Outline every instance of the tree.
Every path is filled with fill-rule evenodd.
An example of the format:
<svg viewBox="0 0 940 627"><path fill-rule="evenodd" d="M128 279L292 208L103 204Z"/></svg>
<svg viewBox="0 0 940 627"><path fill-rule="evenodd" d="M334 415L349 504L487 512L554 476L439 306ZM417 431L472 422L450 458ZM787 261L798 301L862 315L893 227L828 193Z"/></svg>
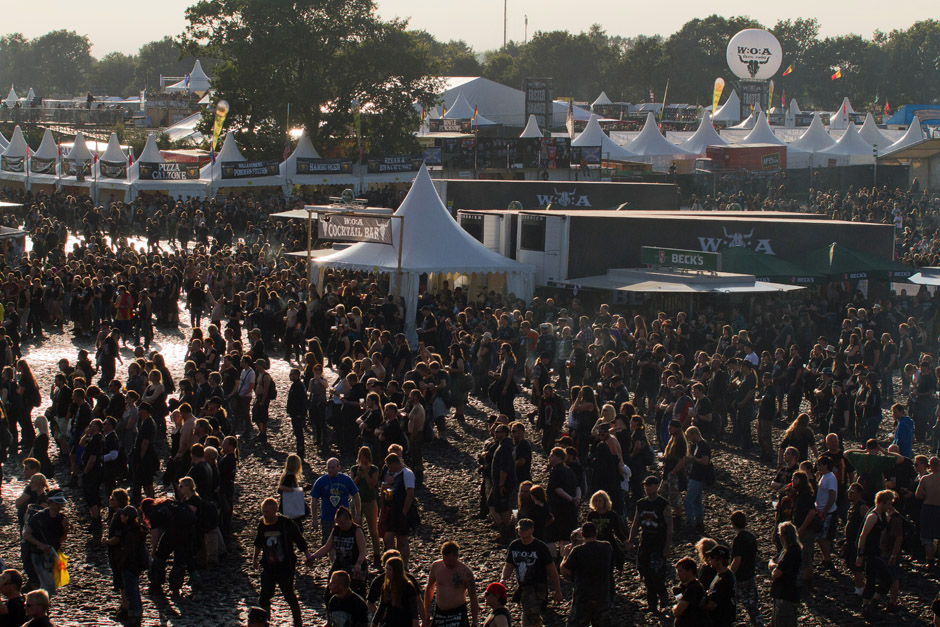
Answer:
<svg viewBox="0 0 940 627"><path fill-rule="evenodd" d="M6 85L16 85L21 91L24 86L28 87L27 83L31 80L28 70L30 43L21 33L14 33L0 38L0 85L3 89L2 97L6 97Z"/></svg>
<svg viewBox="0 0 940 627"><path fill-rule="evenodd" d="M87 77L93 61L90 51L91 44L87 36L78 34L74 31L56 30L39 37L31 42L28 58L35 77L32 82L38 94L48 96L56 94L61 95L76 95L88 88Z"/></svg>
<svg viewBox="0 0 940 627"><path fill-rule="evenodd" d="M433 35L423 30L411 31L413 36L428 47L430 55L439 65L439 76L478 76L482 74L482 66L472 48L464 40L452 40L446 43L438 41Z"/></svg>
<svg viewBox="0 0 940 627"><path fill-rule="evenodd" d="M190 54L206 54L220 60L214 71L216 97L225 99L230 103L229 123L246 131L241 136L247 154L271 154L284 145L287 106L290 102L292 120L301 123L318 149L326 150L350 136L354 118L353 103L357 98L363 109L363 130L373 134L366 139L390 151L415 150L416 141L411 133L419 126L415 101L429 108L437 98L438 82L433 78L436 67L427 49L405 30L405 22L379 20L373 0L201 0L185 12L189 23L182 37L184 48ZM203 129L209 133L210 114L206 114Z"/></svg>
<svg viewBox="0 0 940 627"><path fill-rule="evenodd" d="M168 36L160 40L152 41L141 46L138 52L134 83L136 89L159 90L161 76L183 76L192 70L195 61L193 57L184 55L179 42ZM200 58L203 68L211 77L215 61L207 58Z"/></svg>
<svg viewBox="0 0 940 627"><path fill-rule="evenodd" d="M137 66L137 61L135 57L116 52L112 52L93 64L90 72L89 85L96 91L113 96L125 96L134 90L134 78Z"/></svg>

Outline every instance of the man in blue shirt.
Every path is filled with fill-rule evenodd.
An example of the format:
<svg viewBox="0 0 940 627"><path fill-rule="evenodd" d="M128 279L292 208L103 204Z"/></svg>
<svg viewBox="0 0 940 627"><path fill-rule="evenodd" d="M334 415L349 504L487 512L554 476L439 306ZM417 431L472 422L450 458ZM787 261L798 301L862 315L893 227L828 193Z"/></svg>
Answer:
<svg viewBox="0 0 940 627"><path fill-rule="evenodd" d="M333 529L335 513L340 506L345 506L352 511L354 519L358 518L361 506L359 492L355 483L348 475L340 473L340 461L336 458L330 458L327 462L327 473L318 478L313 487L311 493L315 521L318 516L321 524L322 544L325 544Z"/></svg>
<svg viewBox="0 0 940 627"><path fill-rule="evenodd" d="M910 417L906 415L904 408L901 404L894 404L892 407L892 416L896 424L894 438L892 444L898 446L900 454L908 458L912 458L913 428L913 421Z"/></svg>

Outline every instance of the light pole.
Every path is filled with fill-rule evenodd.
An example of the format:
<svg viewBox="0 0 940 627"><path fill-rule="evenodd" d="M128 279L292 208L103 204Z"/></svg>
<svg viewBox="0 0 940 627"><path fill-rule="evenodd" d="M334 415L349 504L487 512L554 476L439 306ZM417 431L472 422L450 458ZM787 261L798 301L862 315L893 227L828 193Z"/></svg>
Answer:
<svg viewBox="0 0 940 627"><path fill-rule="evenodd" d="M877 144L873 144L873 156L874 160L873 173L873 187L877 189L877 154L878 156Z"/></svg>
<svg viewBox="0 0 940 627"><path fill-rule="evenodd" d="M504 0L504 28L503 47L505 47L507 43L507 27L508 5L508 0Z"/></svg>

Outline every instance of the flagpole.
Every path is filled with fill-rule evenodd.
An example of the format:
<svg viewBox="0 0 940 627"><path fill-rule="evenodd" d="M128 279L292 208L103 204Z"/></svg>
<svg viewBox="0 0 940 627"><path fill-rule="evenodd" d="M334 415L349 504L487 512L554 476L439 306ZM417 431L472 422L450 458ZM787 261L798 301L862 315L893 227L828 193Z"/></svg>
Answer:
<svg viewBox="0 0 940 627"><path fill-rule="evenodd" d="M666 99L668 92L669 78L667 78L666 88L665 86L664 94L662 110L660 118L661 122L665 119L665 111Z"/></svg>

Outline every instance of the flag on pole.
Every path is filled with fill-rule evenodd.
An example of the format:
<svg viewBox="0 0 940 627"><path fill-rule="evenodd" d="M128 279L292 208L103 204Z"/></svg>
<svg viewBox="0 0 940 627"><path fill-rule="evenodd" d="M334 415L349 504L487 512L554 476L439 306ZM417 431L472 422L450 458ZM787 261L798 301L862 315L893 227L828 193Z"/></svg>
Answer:
<svg viewBox="0 0 940 627"><path fill-rule="evenodd" d="M651 103L655 102L654 93L651 87L649 90L649 99L650 103Z"/></svg>
<svg viewBox="0 0 940 627"><path fill-rule="evenodd" d="M786 107L786 94L785 89L786 88L782 89L781 98L781 107Z"/></svg>
<svg viewBox="0 0 940 627"><path fill-rule="evenodd" d="M774 81L770 79L769 83L768 104L768 108L772 107L772 103L774 91Z"/></svg>
<svg viewBox="0 0 940 627"><path fill-rule="evenodd" d="M188 74L185 75L185 79L184 86L187 87L188 87L190 82L190 75Z"/></svg>
<svg viewBox="0 0 940 627"><path fill-rule="evenodd" d="M569 136L569 138L574 139L575 131L574 117L573 110L573 98L570 98L568 104L568 109L566 119L566 126Z"/></svg>
<svg viewBox="0 0 940 627"><path fill-rule="evenodd" d="M476 120L477 122L478 110L478 106L477 108L475 105L473 114L471 118L471 126L473 127L477 127Z"/></svg>
<svg viewBox="0 0 940 627"><path fill-rule="evenodd" d="M713 116L717 110L719 101L725 85L724 79L719 77L715 80L713 92L712 108L712 112Z"/></svg>
<svg viewBox="0 0 940 627"><path fill-rule="evenodd" d="M220 100L217 104L215 113L215 117L213 127L213 134L211 144L211 149L212 163L215 164L215 149L226 117L229 110L229 104L224 100Z"/></svg>
<svg viewBox="0 0 940 627"><path fill-rule="evenodd" d="M282 157L282 161L286 161L290 154L290 144L289 140L285 140L285 145Z"/></svg>
<svg viewBox="0 0 940 627"><path fill-rule="evenodd" d="M834 72L831 77L831 80L836 80L840 78L841 78L842 74L841 73L841 67L836 67Z"/></svg>
<svg viewBox="0 0 940 627"><path fill-rule="evenodd" d="M886 97L885 105L884 110L884 115L888 115L889 109L889 99Z"/></svg>
<svg viewBox="0 0 940 627"><path fill-rule="evenodd" d="M446 115L447 111L447 109L446 105L442 105L442 112L441 116L442 118Z"/></svg>
<svg viewBox="0 0 940 627"><path fill-rule="evenodd" d="M792 64L788 66L788 67L782 74L782 76L786 76L793 72L793 66Z"/></svg>

